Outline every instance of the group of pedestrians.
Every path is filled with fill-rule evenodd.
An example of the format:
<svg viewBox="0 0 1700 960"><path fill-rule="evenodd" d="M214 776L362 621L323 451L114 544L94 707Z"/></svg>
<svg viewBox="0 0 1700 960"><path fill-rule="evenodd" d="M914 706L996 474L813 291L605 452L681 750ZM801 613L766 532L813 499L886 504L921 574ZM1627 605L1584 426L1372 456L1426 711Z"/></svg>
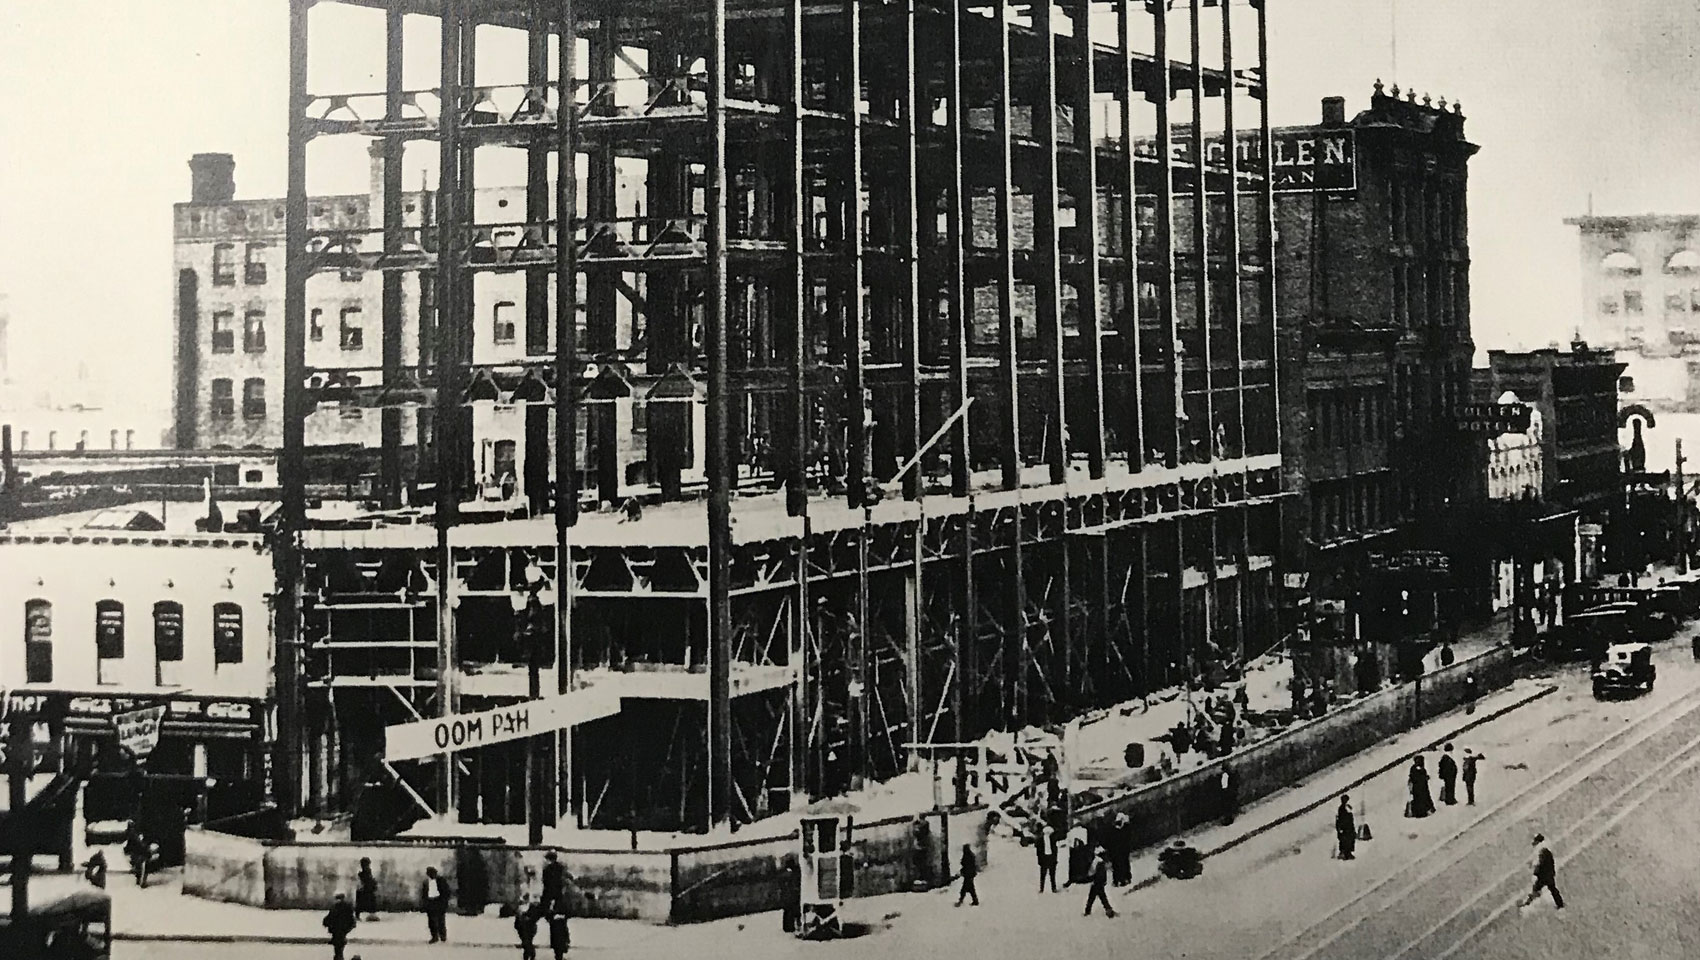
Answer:
<svg viewBox="0 0 1700 960"><path fill-rule="evenodd" d="M513 909L515 931L518 936L522 960L536 960L536 936L542 928L547 928L550 947L556 960L561 960L570 948L570 933L568 922L567 874L556 853L546 852L541 878L541 895L535 899L527 890ZM369 858L362 858L356 881L355 898L352 904L344 893L337 893L323 921L333 949L333 960L344 960L348 938L361 920L376 921L378 884ZM420 888L420 903L427 920L429 943L447 943L447 919L452 892L448 882L435 867L427 867Z"/></svg>
<svg viewBox="0 0 1700 960"><path fill-rule="evenodd" d="M1480 762L1484 756L1467 747L1462 756L1462 764L1454 756L1454 747L1450 742L1443 746L1436 772L1440 781L1440 803L1451 806L1458 804L1457 785L1462 780L1467 805L1475 805L1475 788ZM1422 755L1418 754L1413 760L1407 774L1408 799L1405 808L1405 817L1415 819L1427 818L1438 810L1430 787L1431 778Z"/></svg>

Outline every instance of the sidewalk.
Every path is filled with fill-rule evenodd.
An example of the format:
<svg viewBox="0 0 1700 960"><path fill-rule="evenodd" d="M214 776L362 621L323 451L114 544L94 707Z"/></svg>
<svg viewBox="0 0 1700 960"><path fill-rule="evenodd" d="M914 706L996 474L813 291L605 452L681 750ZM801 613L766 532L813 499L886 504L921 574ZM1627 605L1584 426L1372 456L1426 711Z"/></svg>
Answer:
<svg viewBox="0 0 1700 960"><path fill-rule="evenodd" d="M1404 763L1412 753L1489 721L1551 692L1552 686L1530 680L1522 680L1482 698L1473 713L1455 711L1380 744L1245 809L1232 826L1210 825L1185 836L1208 857L1313 811L1366 780ZM113 872L108 891L113 897L115 939L126 941L178 941L292 943L324 943L321 911L273 910L182 897L178 870L169 870L141 891L127 875ZM779 917L772 912L674 928L620 920L576 919L572 922L573 949L637 950L646 955L704 956L703 943L735 947L744 958L788 955L797 942L780 931ZM994 837L979 887L987 903L1022 903L1032 898L1032 852L1014 840ZM902 915L906 924L941 919L954 908L954 892L936 891L930 894L899 893L850 901L846 909L849 918L866 922L888 921ZM380 923L362 922L350 938L350 945L424 945L428 938L421 913L387 915ZM510 950L517 945L511 922L494 916L448 918L451 941L455 945ZM1136 885L1122 891L1125 896L1156 882L1156 847L1141 851L1135 862Z"/></svg>

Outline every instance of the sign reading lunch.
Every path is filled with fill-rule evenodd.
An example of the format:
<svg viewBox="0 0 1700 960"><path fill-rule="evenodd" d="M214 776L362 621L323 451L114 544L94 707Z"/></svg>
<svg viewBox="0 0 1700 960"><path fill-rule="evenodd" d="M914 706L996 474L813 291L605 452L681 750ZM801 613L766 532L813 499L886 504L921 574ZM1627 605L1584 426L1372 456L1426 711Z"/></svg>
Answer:
<svg viewBox="0 0 1700 960"><path fill-rule="evenodd" d="M385 759L391 762L420 759L445 753L461 751L542 734L619 712L619 697L580 690L569 693L505 706L479 712L418 721L386 728Z"/></svg>
<svg viewBox="0 0 1700 960"><path fill-rule="evenodd" d="M1323 191L1351 191L1357 188L1355 131L1350 129L1327 129L1312 128L1272 131L1273 189L1278 192ZM1254 169L1261 164L1261 135L1254 131L1239 133L1236 138L1236 154L1242 170ZM1176 127L1170 155L1176 163L1194 163L1193 141L1188 128ZM1214 165L1225 164L1226 143L1220 135L1206 138L1204 147L1209 162ZM1135 141L1135 154L1151 160L1158 157L1156 140L1147 138Z"/></svg>

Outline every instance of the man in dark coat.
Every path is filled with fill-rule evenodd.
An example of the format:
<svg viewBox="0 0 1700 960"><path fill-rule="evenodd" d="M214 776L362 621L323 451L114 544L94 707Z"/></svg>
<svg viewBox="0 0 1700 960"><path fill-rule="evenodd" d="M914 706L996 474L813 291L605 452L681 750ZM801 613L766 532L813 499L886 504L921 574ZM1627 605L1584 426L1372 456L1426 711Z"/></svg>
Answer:
<svg viewBox="0 0 1700 960"><path fill-rule="evenodd" d="M1564 909L1564 901L1556 885L1556 863L1553 855L1547 846L1543 834L1536 833L1533 839L1534 854L1531 865L1533 877L1533 885L1531 891L1521 903L1519 907L1526 907L1539 897L1543 890L1550 892L1557 909Z"/></svg>
<svg viewBox="0 0 1700 960"><path fill-rule="evenodd" d="M431 943L446 942L446 917L449 901L449 891L447 883L438 873L436 867L427 867L421 894L422 907L427 917Z"/></svg>
<svg viewBox="0 0 1700 960"><path fill-rule="evenodd" d="M1342 795L1335 819L1335 829L1340 860L1351 860L1355 858L1356 830L1354 813L1347 795Z"/></svg>
<svg viewBox="0 0 1700 960"><path fill-rule="evenodd" d="M1112 918L1117 915L1107 898L1106 888L1109 872L1109 862L1105 851L1101 846L1097 851L1091 868L1089 893L1082 916L1089 916L1095 903L1101 903L1107 916Z"/></svg>
<svg viewBox="0 0 1700 960"><path fill-rule="evenodd" d="M1110 864L1112 881L1117 887L1128 885L1131 880L1132 829L1128 814L1118 813L1106 838L1105 848Z"/></svg>
<svg viewBox="0 0 1700 960"><path fill-rule="evenodd" d="M570 947L570 931L568 923L568 916L564 905L557 905L550 910L548 917L548 925L550 937L550 945L554 960L562 960Z"/></svg>
<svg viewBox="0 0 1700 960"><path fill-rule="evenodd" d="M373 873L370 858L360 859L360 867L357 879L354 908L357 914L364 914L367 921L375 921L379 919L376 911L377 899L377 882Z"/></svg>
<svg viewBox="0 0 1700 960"><path fill-rule="evenodd" d="M1462 778L1465 788L1467 805L1475 805L1475 786L1479 761L1482 759L1482 755L1477 753L1471 748L1466 748L1462 763Z"/></svg>
<svg viewBox="0 0 1700 960"><path fill-rule="evenodd" d="M981 905L977 893L975 882L978 872L978 862L970 846L965 843L962 848L960 867L962 885L956 905L960 907L966 898L971 898L973 906Z"/></svg>
<svg viewBox="0 0 1700 960"><path fill-rule="evenodd" d="M1450 805L1457 804L1456 791L1456 782L1458 774L1458 766L1452 755L1453 745L1448 743L1443 746L1443 751L1438 766L1438 775L1441 781L1441 802Z"/></svg>
<svg viewBox="0 0 1700 960"><path fill-rule="evenodd" d="M1036 832L1035 845L1039 874L1039 892L1044 892L1048 880L1052 893L1057 892L1058 838L1056 829L1048 823L1042 823Z"/></svg>
<svg viewBox="0 0 1700 960"><path fill-rule="evenodd" d="M1406 816L1413 818L1425 818L1434 812L1435 808L1430 791L1430 777L1424 765L1423 757L1419 755L1414 758L1408 774L1409 799L1406 808Z"/></svg>
<svg viewBox="0 0 1700 960"><path fill-rule="evenodd" d="M558 903L563 901L565 894L566 872L555 851L548 851L545 855L545 861L541 876L542 889L540 902L544 911L552 911Z"/></svg>
<svg viewBox="0 0 1700 960"><path fill-rule="evenodd" d="M1238 789L1237 776L1231 766L1223 764L1218 780L1218 787L1221 806L1221 824L1230 826L1238 815Z"/></svg>
<svg viewBox="0 0 1700 960"><path fill-rule="evenodd" d="M322 922L328 932L333 950L333 960L344 960L344 953L348 936L356 926L357 920L354 908L343 893L337 893L331 906Z"/></svg>
<svg viewBox="0 0 1700 960"><path fill-rule="evenodd" d="M538 903L532 901L529 894L524 894L515 909L514 918L514 928L519 938L522 955L522 960L535 960L536 956L535 938L538 932L541 911Z"/></svg>

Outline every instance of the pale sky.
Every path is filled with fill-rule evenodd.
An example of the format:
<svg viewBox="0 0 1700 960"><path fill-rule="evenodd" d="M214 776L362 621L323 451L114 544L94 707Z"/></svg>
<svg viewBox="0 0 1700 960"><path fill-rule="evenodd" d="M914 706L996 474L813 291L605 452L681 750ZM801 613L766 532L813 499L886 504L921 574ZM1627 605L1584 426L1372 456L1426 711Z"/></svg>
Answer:
<svg viewBox="0 0 1700 960"><path fill-rule="evenodd" d="M63 377L85 356L94 375L113 379L122 402L161 409L169 404L172 205L189 196L188 156L205 151L234 153L239 197L281 196L284 188L285 0L11 0L0 11L0 261L0 290L10 295L14 376ZM1700 212L1700 67L1700 0L1401 0L1397 14L1397 74L1393 68L1393 0L1270 0L1272 105L1278 125L1314 122L1324 95L1345 95L1349 114L1365 107L1376 78L1463 102L1469 138L1483 147L1471 166L1470 202L1475 340L1485 346L1539 345L1569 338L1578 310L1575 238L1561 220L1593 206L1596 213ZM343 53L378 49L378 18L363 12L316 29L315 90L379 91L381 66ZM315 154L313 191L363 191L367 177L362 145L342 163ZM410 51L410 85L430 86L435 57L431 31ZM481 76L483 82L512 82L519 77Z"/></svg>

